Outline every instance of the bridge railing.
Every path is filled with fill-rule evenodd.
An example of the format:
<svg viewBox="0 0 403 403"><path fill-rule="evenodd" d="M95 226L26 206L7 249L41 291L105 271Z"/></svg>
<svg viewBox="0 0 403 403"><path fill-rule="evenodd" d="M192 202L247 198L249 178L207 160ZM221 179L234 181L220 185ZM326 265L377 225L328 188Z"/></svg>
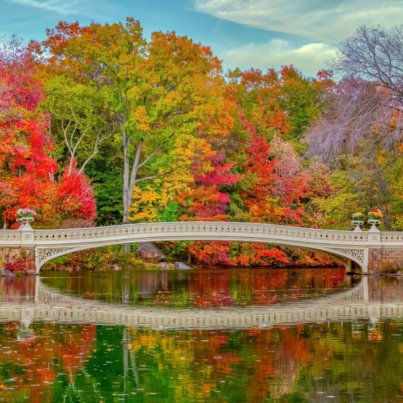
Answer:
<svg viewBox="0 0 403 403"><path fill-rule="evenodd" d="M132 224L104 227L99 227L80 229L36 230L33 235L35 243L45 243L77 241L102 239L107 238L143 235L157 236L172 233L209 234L257 235L279 237L289 237L307 240L313 240L329 242L342 242L367 243L370 235L366 232L359 233L350 231L327 230L268 224L244 223L214 222L179 222L171 223L156 223Z"/></svg>
<svg viewBox="0 0 403 403"><path fill-rule="evenodd" d="M20 243L22 240L22 234L20 231L12 230L0 230L0 243L4 243L15 242Z"/></svg>
<svg viewBox="0 0 403 403"><path fill-rule="evenodd" d="M403 232L381 232L380 235L381 242L386 243L391 242L395 242L402 243L403 241Z"/></svg>

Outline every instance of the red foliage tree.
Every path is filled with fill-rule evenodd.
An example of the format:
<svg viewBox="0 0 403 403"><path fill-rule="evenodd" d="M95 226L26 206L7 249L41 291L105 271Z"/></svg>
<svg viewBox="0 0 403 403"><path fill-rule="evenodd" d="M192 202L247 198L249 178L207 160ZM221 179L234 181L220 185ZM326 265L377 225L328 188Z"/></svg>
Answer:
<svg viewBox="0 0 403 403"><path fill-rule="evenodd" d="M57 187L59 200L63 200L63 205L60 210L64 212L65 216L71 216L88 220L93 219L96 215L96 205L93 190L87 178L76 166L76 161L73 161L72 167L67 167L61 180Z"/></svg>
<svg viewBox="0 0 403 403"><path fill-rule="evenodd" d="M2 192L0 199L0 206L4 207L5 228L8 221L15 220L17 209L22 208L31 208L38 212L38 225L55 227L62 218L79 217L89 219L95 218L95 199L91 188L86 178L74 167L66 171L59 182L54 179L57 169L56 161L51 156L53 149L53 139L48 132L49 126L49 119L38 107L43 95L41 84L39 80L35 78L34 65L26 51L18 47L19 41L14 38L0 53L0 188Z"/></svg>
<svg viewBox="0 0 403 403"><path fill-rule="evenodd" d="M195 174L195 183L192 189L180 195L180 200L183 205L189 205L188 211L189 215L180 217L181 220L196 221L227 221L229 217L226 213L227 208L230 201L228 194L220 192L225 187L232 187L241 179L240 175L232 174L231 169L236 163L225 163L225 155L223 151L206 156L200 164L194 164ZM188 245L189 252L198 260L206 264L231 264L227 254L231 248L231 243L227 242L195 242ZM210 168L207 172L203 172L203 165L209 164Z"/></svg>
<svg viewBox="0 0 403 403"><path fill-rule="evenodd" d="M14 58L0 57L0 186L4 191L0 200L0 205L5 207L4 219L15 219L16 210L21 207L39 208L39 203L43 198L43 192L49 182L49 175L53 175L57 168L54 159L48 154L53 150L51 137L47 133L48 119L42 112L37 110L38 104L42 96L41 84L33 77L34 67L27 54L22 51L17 51Z"/></svg>

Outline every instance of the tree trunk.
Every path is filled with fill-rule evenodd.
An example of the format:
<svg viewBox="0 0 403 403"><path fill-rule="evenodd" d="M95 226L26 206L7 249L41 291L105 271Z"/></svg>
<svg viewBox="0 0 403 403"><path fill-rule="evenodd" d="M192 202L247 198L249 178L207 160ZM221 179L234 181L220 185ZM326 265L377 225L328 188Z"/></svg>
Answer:
<svg viewBox="0 0 403 403"><path fill-rule="evenodd" d="M121 127L123 139L124 164L123 183L123 209L124 207L123 216L123 224L129 224L129 214L130 200L129 196L130 192L130 174L129 176L130 168L130 163L128 153L128 148L130 144L130 139L127 134L126 129L125 131L124 127L122 123ZM126 253L130 253L130 243L125 244L124 250Z"/></svg>
<svg viewBox="0 0 403 403"><path fill-rule="evenodd" d="M130 173L130 162L128 152L128 148L130 144L130 138L122 126L123 139L124 153L124 164L123 187L123 207L124 205L123 222L124 224L128 224L130 222L129 217L129 208L131 207L133 194L133 188L136 182L138 167L139 167L141 151L142 147L142 142L138 142L136 149L135 157L132 168ZM130 244L125 244L125 252L130 254Z"/></svg>

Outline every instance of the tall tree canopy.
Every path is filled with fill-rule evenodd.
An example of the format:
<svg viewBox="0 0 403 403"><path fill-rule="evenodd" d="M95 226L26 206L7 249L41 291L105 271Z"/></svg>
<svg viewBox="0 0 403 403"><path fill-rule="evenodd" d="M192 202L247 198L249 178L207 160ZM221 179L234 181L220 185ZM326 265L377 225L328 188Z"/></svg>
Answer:
<svg viewBox="0 0 403 403"><path fill-rule="evenodd" d="M129 209L132 203L133 189L140 182L168 175L191 164L198 149L197 144L206 140L197 135L203 122L210 122L202 129L207 138L221 140L231 126L231 118L221 96L222 79L220 61L212 55L210 48L195 44L192 40L169 33L154 32L149 43L144 39L139 22L128 18L125 25L121 23L109 25L92 24L87 27L80 27L78 23L71 24L61 23L53 30L47 30L48 39L40 43L31 43L31 48L38 55L47 55L41 58L42 67L48 76L63 75L77 82L92 85L101 92L119 128L119 136L116 140L121 142L123 150L123 223L129 222Z"/></svg>

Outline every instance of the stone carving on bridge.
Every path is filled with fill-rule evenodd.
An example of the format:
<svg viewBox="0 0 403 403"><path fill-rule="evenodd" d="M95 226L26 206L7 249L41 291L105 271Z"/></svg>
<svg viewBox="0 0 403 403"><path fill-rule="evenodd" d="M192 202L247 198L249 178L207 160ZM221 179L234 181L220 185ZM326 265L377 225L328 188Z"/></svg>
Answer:
<svg viewBox="0 0 403 403"><path fill-rule="evenodd" d="M336 249L334 250L345 254L357 260L362 263L364 263L364 250L362 249Z"/></svg>
<svg viewBox="0 0 403 403"><path fill-rule="evenodd" d="M18 232L14 230L1 230L0 233L0 242L3 241L3 242L12 241L21 241L21 232Z"/></svg>
<svg viewBox="0 0 403 403"><path fill-rule="evenodd" d="M64 253L72 249L70 248L45 248L47 249L38 248L36 252L39 264L43 263L45 260L49 260L49 258L51 258L59 254Z"/></svg>
<svg viewBox="0 0 403 403"><path fill-rule="evenodd" d="M382 233L380 234L381 238L381 241L386 242L399 242L399 243L403 242L403 233L401 232L390 232L388 233Z"/></svg>

